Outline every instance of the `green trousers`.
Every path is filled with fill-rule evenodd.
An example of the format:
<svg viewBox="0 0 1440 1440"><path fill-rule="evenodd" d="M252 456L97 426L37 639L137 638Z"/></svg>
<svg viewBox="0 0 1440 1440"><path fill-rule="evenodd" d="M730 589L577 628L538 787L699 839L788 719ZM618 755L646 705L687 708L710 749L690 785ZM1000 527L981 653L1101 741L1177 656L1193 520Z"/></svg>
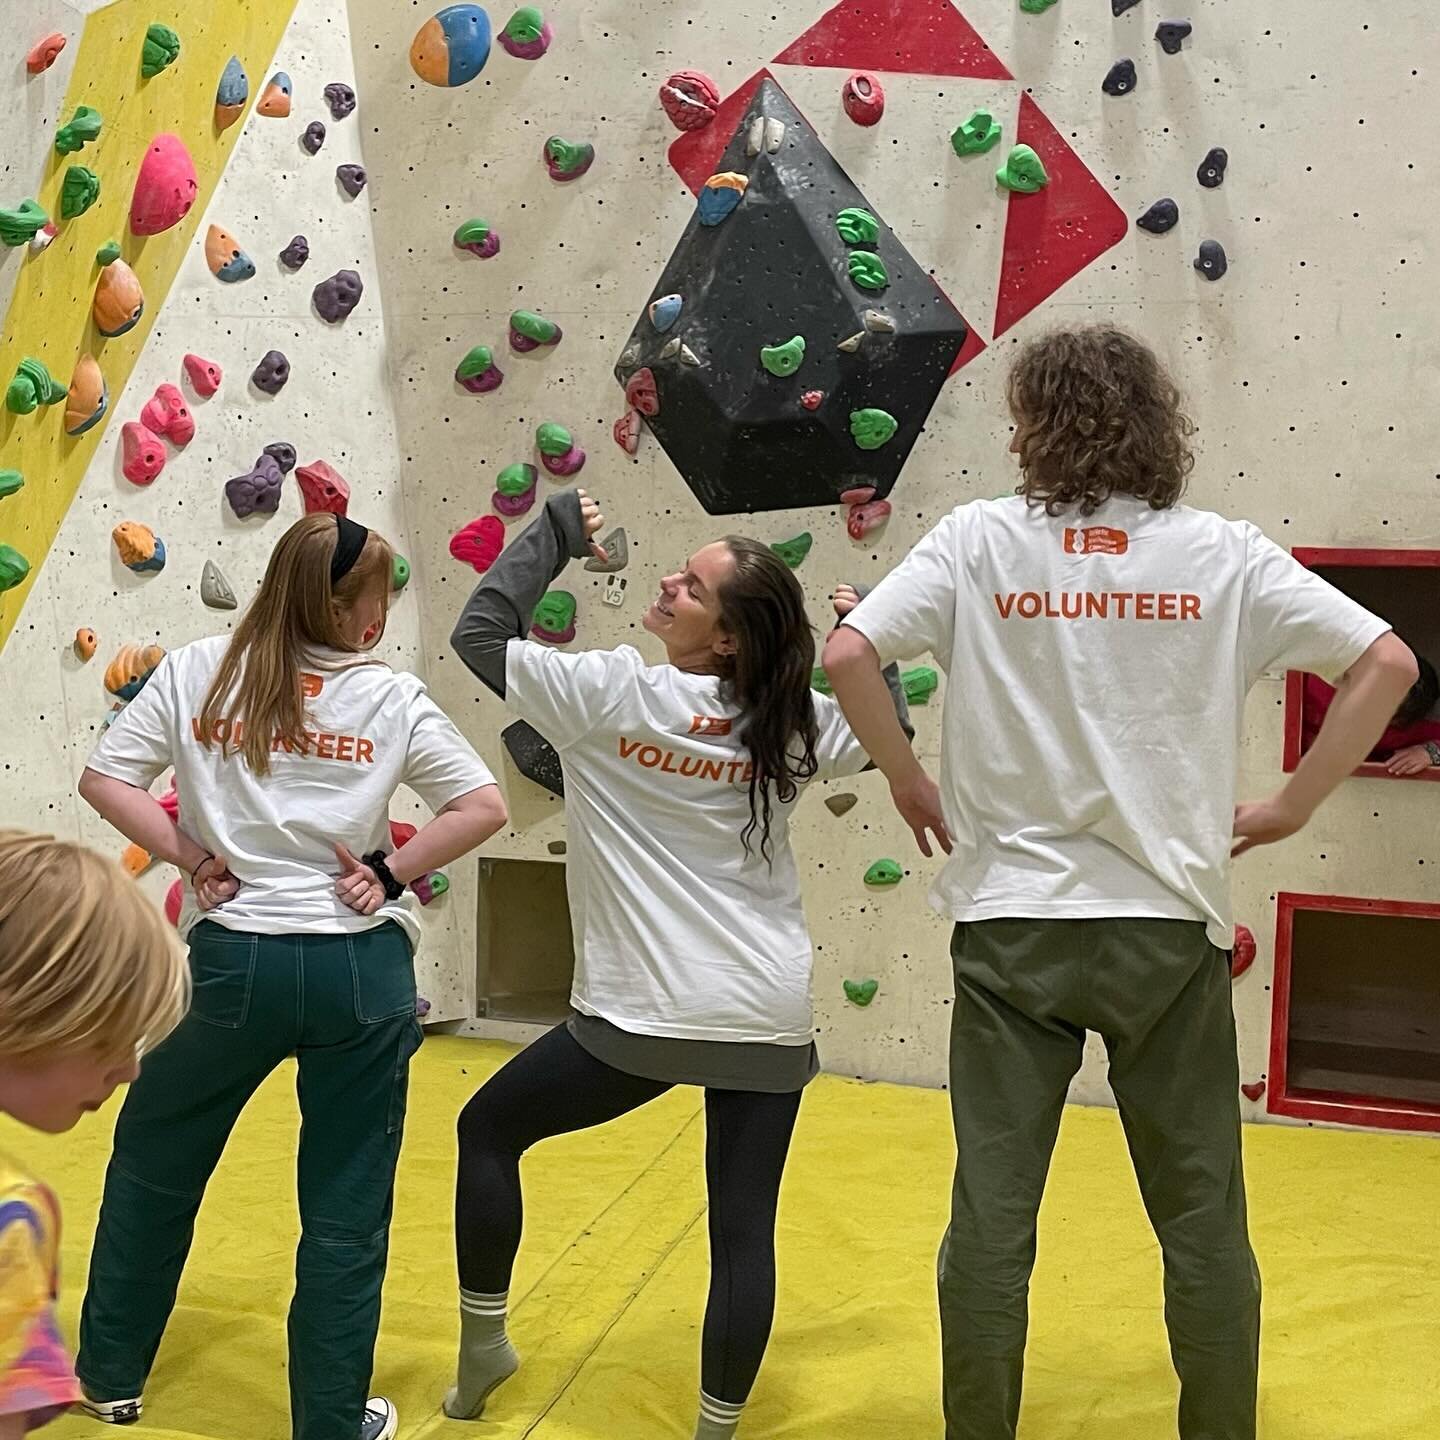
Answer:
<svg viewBox="0 0 1440 1440"><path fill-rule="evenodd" d="M1108 1050L1111 1084L1148 1215L1164 1255L1165 1316L1174 1365L1181 1382L1178 1427L1182 1440L1254 1440L1261 1282L1248 1238L1241 1152L1237 1058L1228 957L1208 942L1202 924L1175 920L1113 919L1048 921L1006 919L957 925L952 944L955 984L950 1087L958 1154L951 1219L938 1264L947 1440L1012 1440L1016 1436L1027 1328L1027 1295L1036 1249L1036 1219L1069 1084L1080 1067L1086 1030L1099 1032Z"/></svg>
<svg viewBox="0 0 1440 1440"><path fill-rule="evenodd" d="M171 1311L204 1191L239 1114L260 1083L288 1056L296 1054L302 1126L297 1163L301 1232L289 1329L292 1424L295 1440L356 1440L371 1374L411 1058L420 1041L410 941L393 922L356 935L255 935L203 922L190 934L193 1008L176 1032L146 1059L118 1117L82 1315L78 1372L92 1399L117 1400L141 1396ZM243 1226L233 1237L237 1250L245 1245ZM280 1194L256 1202L287 1205Z"/></svg>

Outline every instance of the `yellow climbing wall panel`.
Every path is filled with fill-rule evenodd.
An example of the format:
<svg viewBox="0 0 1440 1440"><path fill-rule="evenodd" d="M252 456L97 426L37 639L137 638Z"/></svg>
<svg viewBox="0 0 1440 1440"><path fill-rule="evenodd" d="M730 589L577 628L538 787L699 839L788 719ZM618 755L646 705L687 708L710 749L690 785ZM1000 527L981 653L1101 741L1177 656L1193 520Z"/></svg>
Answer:
<svg viewBox="0 0 1440 1440"><path fill-rule="evenodd" d="M25 192L34 195L60 231L47 249L10 258L22 266L0 340L0 391L26 355L40 359L59 383L68 386L77 358L88 350L97 357L109 387L110 407L104 421L77 439L64 435L64 402L21 417L0 408L0 468L22 471L26 487L0 503L0 540L19 550L31 564L25 582L0 596L0 650L4 647L106 425L119 423L120 396L170 291L175 276L243 125L243 119L219 134L213 120L215 90L229 56L238 55L250 78L249 116L294 8L294 0L210 0L204 7L182 0L118 0L87 17L62 112L50 119L51 136L83 103L100 111L104 122L100 139L68 157L50 147L43 177L30 177L34 189L4 197L0 204L18 205ZM129 234L129 206L138 166L152 138L167 131L181 136L194 159L200 194L182 224L154 237ZM102 339L94 327L90 309L99 272L95 252L113 238L141 282L147 303L141 321L121 338ZM100 200L72 222L59 219L60 191L69 164L87 165L101 178ZM156 21L177 31L182 47L176 64L148 80L140 72L145 30Z"/></svg>

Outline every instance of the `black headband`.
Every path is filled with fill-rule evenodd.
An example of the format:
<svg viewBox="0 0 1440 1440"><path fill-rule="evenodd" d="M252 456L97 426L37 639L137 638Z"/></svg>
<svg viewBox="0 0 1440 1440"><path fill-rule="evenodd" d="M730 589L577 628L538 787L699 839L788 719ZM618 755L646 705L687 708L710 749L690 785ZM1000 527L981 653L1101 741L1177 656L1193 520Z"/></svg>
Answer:
<svg viewBox="0 0 1440 1440"><path fill-rule="evenodd" d="M336 517L338 537L330 568L332 586L337 584L356 564L362 553L370 533L367 528L338 513Z"/></svg>

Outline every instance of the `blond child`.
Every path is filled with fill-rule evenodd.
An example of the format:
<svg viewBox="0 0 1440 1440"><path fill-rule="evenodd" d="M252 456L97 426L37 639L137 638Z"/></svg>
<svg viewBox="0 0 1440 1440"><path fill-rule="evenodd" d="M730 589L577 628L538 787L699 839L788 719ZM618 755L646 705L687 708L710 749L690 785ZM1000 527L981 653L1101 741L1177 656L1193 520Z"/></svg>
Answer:
<svg viewBox="0 0 1440 1440"><path fill-rule="evenodd" d="M15 830L0 830L0 1110L26 1126L51 1134L66 1132L137 1075L140 1055L174 1029L188 1005L189 977L176 935L121 868L79 845ZM0 1151L0 1440L15 1440L64 1411L80 1394L69 1356L58 1334L55 1312L60 1213L53 1193Z"/></svg>

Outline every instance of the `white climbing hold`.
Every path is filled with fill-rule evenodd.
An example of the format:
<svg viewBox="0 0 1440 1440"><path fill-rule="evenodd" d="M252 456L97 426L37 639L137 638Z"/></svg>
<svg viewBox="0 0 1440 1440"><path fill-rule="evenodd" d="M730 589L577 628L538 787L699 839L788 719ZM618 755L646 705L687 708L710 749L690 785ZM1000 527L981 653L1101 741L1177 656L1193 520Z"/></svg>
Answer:
<svg viewBox="0 0 1440 1440"><path fill-rule="evenodd" d="M230 584L213 560L207 559L203 568L200 589L202 603L210 608L222 610L233 610L237 608L237 600Z"/></svg>
<svg viewBox="0 0 1440 1440"><path fill-rule="evenodd" d="M885 333L895 333L896 327L894 319L887 313L872 309L867 309L864 313L863 319L867 331Z"/></svg>
<svg viewBox="0 0 1440 1440"><path fill-rule="evenodd" d="M758 155L765 146L766 122L764 115L756 115L752 120L747 135L746 155L752 158Z"/></svg>
<svg viewBox="0 0 1440 1440"><path fill-rule="evenodd" d="M622 352L619 362L619 368L627 369L635 365L640 356L640 344L636 342L630 345Z"/></svg>
<svg viewBox="0 0 1440 1440"><path fill-rule="evenodd" d="M679 352L679 358L683 364L694 366L700 366L702 362L697 354L689 347L682 343Z"/></svg>
<svg viewBox="0 0 1440 1440"><path fill-rule="evenodd" d="M770 154L777 153L783 141L786 129L784 122L774 118L767 118L765 122L764 135L765 151Z"/></svg>
<svg viewBox="0 0 1440 1440"><path fill-rule="evenodd" d="M865 332L862 331L839 342L837 349L846 353L857 353L865 338Z"/></svg>
<svg viewBox="0 0 1440 1440"><path fill-rule="evenodd" d="M675 359L679 354L681 347L680 337L674 337L663 346L659 354L661 360Z"/></svg>

